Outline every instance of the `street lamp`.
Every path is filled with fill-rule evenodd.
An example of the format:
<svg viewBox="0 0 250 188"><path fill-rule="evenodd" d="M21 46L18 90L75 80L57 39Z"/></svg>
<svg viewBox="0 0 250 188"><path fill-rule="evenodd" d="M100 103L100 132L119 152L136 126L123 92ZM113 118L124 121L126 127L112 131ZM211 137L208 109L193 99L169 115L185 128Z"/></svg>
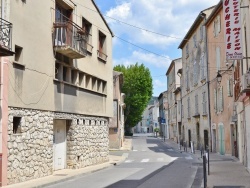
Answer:
<svg viewBox="0 0 250 188"><path fill-rule="evenodd" d="M220 85L222 78L222 76L218 70L218 72L216 77L217 79L217 81Z"/></svg>
<svg viewBox="0 0 250 188"><path fill-rule="evenodd" d="M232 68L234 64L232 63L230 67L228 67L228 62L226 62L227 69L225 70L218 70L216 78L217 78L218 85L219 84L220 84L222 80L222 75L220 73L221 71L225 72L234 71L230 68Z"/></svg>

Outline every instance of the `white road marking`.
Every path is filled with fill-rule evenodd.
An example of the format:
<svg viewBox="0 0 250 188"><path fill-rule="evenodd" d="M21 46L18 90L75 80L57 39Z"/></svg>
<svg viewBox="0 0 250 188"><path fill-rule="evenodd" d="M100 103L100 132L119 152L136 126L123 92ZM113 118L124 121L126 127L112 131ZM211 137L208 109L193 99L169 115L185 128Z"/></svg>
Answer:
<svg viewBox="0 0 250 188"><path fill-rule="evenodd" d="M148 162L150 160L148 159L144 159L140 161L143 163Z"/></svg>
<svg viewBox="0 0 250 188"><path fill-rule="evenodd" d="M139 151L137 150L132 150L135 151Z"/></svg>
<svg viewBox="0 0 250 188"><path fill-rule="evenodd" d="M165 159L161 158L157 158L157 161L163 161Z"/></svg>
<svg viewBox="0 0 250 188"><path fill-rule="evenodd" d="M129 163L133 162L133 160L126 160L125 163Z"/></svg>
<svg viewBox="0 0 250 188"><path fill-rule="evenodd" d="M173 149L168 149L168 151L173 151Z"/></svg>

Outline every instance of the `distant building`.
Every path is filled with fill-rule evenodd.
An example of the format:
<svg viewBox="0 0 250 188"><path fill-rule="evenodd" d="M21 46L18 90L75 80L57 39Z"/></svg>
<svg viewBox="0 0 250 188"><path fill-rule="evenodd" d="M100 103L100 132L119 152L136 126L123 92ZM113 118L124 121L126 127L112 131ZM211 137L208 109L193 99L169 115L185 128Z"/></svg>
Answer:
<svg viewBox="0 0 250 188"><path fill-rule="evenodd" d="M121 90L123 83L124 78L122 73L115 71L113 71L113 97L114 95L113 104L113 116L112 120L109 125L109 147L113 149L119 149L123 146L124 136L124 110L125 106L126 106L124 102L125 94L120 92L122 91Z"/></svg>

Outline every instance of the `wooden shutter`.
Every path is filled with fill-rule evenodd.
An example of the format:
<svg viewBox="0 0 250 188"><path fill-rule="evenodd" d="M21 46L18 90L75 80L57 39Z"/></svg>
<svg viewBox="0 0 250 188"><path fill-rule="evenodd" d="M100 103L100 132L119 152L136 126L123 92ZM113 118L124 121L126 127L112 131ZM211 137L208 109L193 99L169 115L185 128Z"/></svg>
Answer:
<svg viewBox="0 0 250 188"><path fill-rule="evenodd" d="M221 31L221 22L220 15L218 15L217 18L218 22L217 20L218 27L217 25L218 31L219 34Z"/></svg>
<svg viewBox="0 0 250 188"><path fill-rule="evenodd" d="M223 88L222 85L219 89L219 111L221 111L222 113L223 109Z"/></svg>
<svg viewBox="0 0 250 188"><path fill-rule="evenodd" d="M214 89L214 109L216 113L217 111L217 89Z"/></svg>
<svg viewBox="0 0 250 188"><path fill-rule="evenodd" d="M220 70L220 47L216 47L216 63L217 71Z"/></svg>

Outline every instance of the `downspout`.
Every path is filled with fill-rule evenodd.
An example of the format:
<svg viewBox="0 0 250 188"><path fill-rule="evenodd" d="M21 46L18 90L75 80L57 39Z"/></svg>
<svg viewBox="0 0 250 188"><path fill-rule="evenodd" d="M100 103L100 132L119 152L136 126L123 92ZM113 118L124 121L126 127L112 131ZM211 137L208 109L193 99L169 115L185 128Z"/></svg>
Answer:
<svg viewBox="0 0 250 188"><path fill-rule="evenodd" d="M213 150L212 145L212 134L211 119L211 112L210 97L210 86L209 75L208 60L208 44L207 39L208 41L207 37L208 39L207 34L207 30L204 24L205 30L205 37L206 37L205 41L206 45L205 43L206 49L206 58L207 72L206 70L207 74L207 83L206 81L208 91L208 95L207 100L208 98L207 102L208 100L208 113L209 119L208 117L209 122L210 138L210 149L211 153L213 151L212 148Z"/></svg>

